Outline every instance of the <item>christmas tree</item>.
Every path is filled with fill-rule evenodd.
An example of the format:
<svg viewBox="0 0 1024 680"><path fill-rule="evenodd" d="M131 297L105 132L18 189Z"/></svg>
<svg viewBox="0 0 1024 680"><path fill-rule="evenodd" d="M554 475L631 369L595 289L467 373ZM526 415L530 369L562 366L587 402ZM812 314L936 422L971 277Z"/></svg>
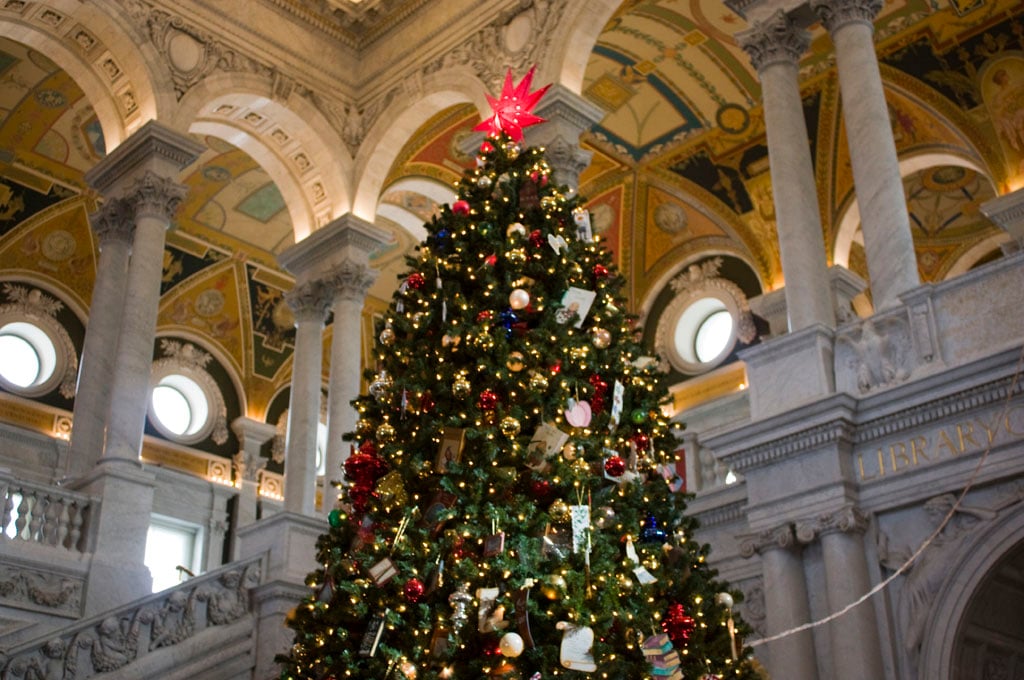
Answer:
<svg viewBox="0 0 1024 680"><path fill-rule="evenodd" d="M530 112L544 91L529 92L532 72L516 86L509 75L500 99L490 99L495 114L480 126L490 133L458 188L459 198L432 221L380 327L376 369L368 372L369 393L353 402L360 415L345 473L341 506L329 514L329 529L318 542L319 568L307 578L313 592L288 618L297 635L280 677L297 679L578 678L755 678L737 638L747 629L732 613L734 598L706 564L707 546L696 544L674 464L675 438L662 408L667 396L653 358L643 356L611 255L592 234L588 213L566 187L555 186L541 149L523 147L521 128L541 120Z"/></svg>

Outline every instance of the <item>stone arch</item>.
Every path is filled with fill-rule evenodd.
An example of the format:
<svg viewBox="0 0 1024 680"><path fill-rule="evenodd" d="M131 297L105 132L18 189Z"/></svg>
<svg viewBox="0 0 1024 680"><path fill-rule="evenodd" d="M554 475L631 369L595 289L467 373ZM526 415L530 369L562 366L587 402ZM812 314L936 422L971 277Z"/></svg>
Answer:
<svg viewBox="0 0 1024 680"><path fill-rule="evenodd" d="M552 53L548 60L548 68L541 74L563 85L575 93L581 93L585 70L591 53L601 33L609 20L622 3L618 0L574 0L564 14L562 22L551 31L554 36L565 36L554 42Z"/></svg>
<svg viewBox="0 0 1024 680"><path fill-rule="evenodd" d="M324 116L310 101L293 94L283 102L273 96L271 83L256 74L214 74L191 89L183 98L175 117L176 126L196 134L211 135L227 141L252 157L268 174L278 187L288 207L293 227L294 240L298 242L321 226L350 211L351 201L350 184L352 161L341 139Z"/></svg>
<svg viewBox="0 0 1024 680"><path fill-rule="evenodd" d="M859 230L860 224L860 215L855 193L851 192L837 222L836 236L832 248L832 263L848 268L851 246L856 241L862 244ZM939 150L913 154L899 160L900 177L904 178L924 169L940 165L948 165L962 167L972 170L987 178L991 179L987 171L983 168L971 157L966 154L953 153L947 150Z"/></svg>
<svg viewBox="0 0 1024 680"><path fill-rule="evenodd" d="M426 76L423 80L422 95L415 99L396 98L376 119L362 143L356 158L356 191L351 212L364 219L373 220L385 179L400 150L417 129L435 114L455 104L472 103L481 111L487 111L485 84L468 67L457 67Z"/></svg>
<svg viewBox="0 0 1024 680"><path fill-rule="evenodd" d="M972 598L988 575L1001 559L1017 546L1024 542L1024 523L1020 522L1019 508L1003 511L997 519L977 533L969 545L964 545L958 553L964 557L958 563L950 565L947 571L950 575L936 593L929 623L926 629L921 651L918 678L953 678L953 668L960 625L966 614Z"/></svg>
<svg viewBox="0 0 1024 680"><path fill-rule="evenodd" d="M966 273L982 259L1005 244L1009 244L1011 240L1010 235L1004 231L983 240L977 243L961 255L945 275L944 280L951 279Z"/></svg>
<svg viewBox="0 0 1024 680"><path fill-rule="evenodd" d="M76 4L72 11L66 11L65 3L32 3L18 19L0 18L0 35L16 41L44 54L72 77L94 109L102 129L108 152L117 146L133 131L170 108L174 97L159 94L168 90L161 86L161 78L148 67L159 62L156 56L137 46L139 42L109 16L90 3Z"/></svg>
<svg viewBox="0 0 1024 680"><path fill-rule="evenodd" d="M452 203L457 197L456 192L450 187L432 178L417 176L407 176L387 186L381 193L382 197L392 191L407 191L422 195L437 204ZM422 241L426 236L426 231L423 226L423 220L412 212L404 208L390 203L380 202L377 208L377 215L384 217L398 224L409 233L411 237L417 241Z"/></svg>

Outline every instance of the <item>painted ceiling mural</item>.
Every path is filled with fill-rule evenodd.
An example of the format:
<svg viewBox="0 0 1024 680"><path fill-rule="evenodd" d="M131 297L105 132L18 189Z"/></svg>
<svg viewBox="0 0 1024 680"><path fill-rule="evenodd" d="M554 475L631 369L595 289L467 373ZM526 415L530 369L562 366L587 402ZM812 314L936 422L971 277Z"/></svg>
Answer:
<svg viewBox="0 0 1024 680"><path fill-rule="evenodd" d="M581 140L593 158L581 177L581 193L588 199L595 228L615 254L636 311L659 294L675 271L710 255L724 255L744 264L764 292L783 285L758 78L732 35L748 25L717 0L626 0L600 33L584 72L582 93L606 114ZM1000 193L1024 186L1024 7L1020 0L891 0L876 23L876 36L893 132L901 159L933 158L903 175L921 279L935 282L962 270L967 256L995 257L999 232L981 215L979 205ZM168 235L161 286L160 333L198 339L214 351L244 389L247 414L260 416L287 385L294 342L293 319L283 296L292 284L275 259L295 241L288 209L279 187L251 156L220 138L205 136L206 150L183 178L190 190ZM45 282L83 316L91 296L98 250L87 221L97 205L82 176L106 151L95 113L72 78L42 54L9 39L0 39L0 279ZM373 340L372 315L383 309L417 237L414 230L387 217L391 207L423 223L439 210L438 193L421 189L427 185L449 190L472 160L463 147L479 116L471 105L446 109L421 126L398 153L381 193L379 225L392 231L393 240L372 257L381 272L367 305L363 337ZM831 42L821 26L814 26L810 52L801 64L802 93L829 257L867 278ZM361 18L336 17L341 32ZM304 3L281 0L282 6L301 8Z"/></svg>

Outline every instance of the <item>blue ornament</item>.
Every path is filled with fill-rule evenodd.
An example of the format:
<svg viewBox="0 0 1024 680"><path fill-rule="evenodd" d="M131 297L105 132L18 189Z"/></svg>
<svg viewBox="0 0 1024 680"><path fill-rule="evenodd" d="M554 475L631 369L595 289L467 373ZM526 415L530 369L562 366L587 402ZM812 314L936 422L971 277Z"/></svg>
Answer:
<svg viewBox="0 0 1024 680"><path fill-rule="evenodd" d="M662 544L668 542L668 534L660 525L659 520L652 514L648 514L643 523L640 533L640 541L644 543L657 543Z"/></svg>
<svg viewBox="0 0 1024 680"><path fill-rule="evenodd" d="M499 321L506 333L506 338L511 337L513 325L519 320L517 314L510 308L501 312L499 316Z"/></svg>
<svg viewBox="0 0 1024 680"><path fill-rule="evenodd" d="M450 234L449 230L443 228L436 233L437 248L439 252L446 252L448 244L447 240Z"/></svg>

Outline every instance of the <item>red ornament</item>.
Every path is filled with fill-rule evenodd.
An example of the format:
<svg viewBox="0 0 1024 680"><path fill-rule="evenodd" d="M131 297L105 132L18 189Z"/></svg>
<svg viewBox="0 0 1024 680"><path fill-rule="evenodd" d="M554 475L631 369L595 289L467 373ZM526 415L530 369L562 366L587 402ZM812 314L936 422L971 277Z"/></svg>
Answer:
<svg viewBox="0 0 1024 680"><path fill-rule="evenodd" d="M618 478L623 475L626 468L626 464L624 459L617 455L615 455L606 459L604 463L604 469L607 475Z"/></svg>
<svg viewBox="0 0 1024 680"><path fill-rule="evenodd" d="M636 432L631 438L631 440L638 450L646 450L650 443L650 437L644 432Z"/></svg>
<svg viewBox="0 0 1024 680"><path fill-rule="evenodd" d="M456 201L452 204L452 213L459 215L468 215L470 211L470 206L467 200L460 199Z"/></svg>
<svg viewBox="0 0 1024 680"><path fill-rule="evenodd" d="M372 439L367 439L362 442L359 448L359 453L370 456L376 456L377 450L376 444Z"/></svg>
<svg viewBox="0 0 1024 680"><path fill-rule="evenodd" d="M537 229L530 232L529 237L530 244L535 248L539 249L544 246L546 242L541 230Z"/></svg>
<svg viewBox="0 0 1024 680"><path fill-rule="evenodd" d="M557 360L549 369L552 374L556 375L560 373L561 369L561 360Z"/></svg>
<svg viewBox="0 0 1024 680"><path fill-rule="evenodd" d="M538 501L542 501L548 498L552 494L551 484L548 480L541 478L533 478L529 484L529 493L531 497Z"/></svg>
<svg viewBox="0 0 1024 680"><path fill-rule="evenodd" d="M513 85L512 70L508 69L500 98L486 96L494 114L475 127L473 131L484 131L490 136L498 137L503 132L509 135L514 141L523 140L522 128L545 121L531 112L549 87L548 85L534 92L529 91L536 68L531 68L518 85Z"/></svg>
<svg viewBox="0 0 1024 680"><path fill-rule="evenodd" d="M407 601L414 604L418 602L423 596L425 589L423 582L416 578L411 578L404 584L403 593Z"/></svg>
<svg viewBox="0 0 1024 680"><path fill-rule="evenodd" d="M480 146L480 153L490 153L494 151L494 147L489 141L485 139Z"/></svg>
<svg viewBox="0 0 1024 680"><path fill-rule="evenodd" d="M478 398L478 405L480 409L487 411L491 411L495 409L499 401L497 393L485 388L480 394Z"/></svg>
<svg viewBox="0 0 1024 680"><path fill-rule="evenodd" d="M594 265L593 269L593 273L596 278L601 279L607 278L610 273L609 269L603 264L599 263Z"/></svg>
<svg viewBox="0 0 1024 680"><path fill-rule="evenodd" d="M481 310L477 315L475 320L479 323L483 323L489 321L493 319L493 310Z"/></svg>
<svg viewBox="0 0 1024 680"><path fill-rule="evenodd" d="M485 264L492 267L496 264L497 260L497 256L494 254L490 254L485 260Z"/></svg>
<svg viewBox="0 0 1024 680"><path fill-rule="evenodd" d="M420 410L425 413L432 411L436 404L430 392L425 392L420 399Z"/></svg>
<svg viewBox="0 0 1024 680"><path fill-rule="evenodd" d="M418 290L422 288L425 283L425 279L421 273L417 272L413 272L408 276L407 281L409 287Z"/></svg>
<svg viewBox="0 0 1024 680"><path fill-rule="evenodd" d="M681 645L685 644L689 639L695 627L695 620L687 614L683 605L678 603L669 606L668 611L662 621L662 628L674 644Z"/></svg>

